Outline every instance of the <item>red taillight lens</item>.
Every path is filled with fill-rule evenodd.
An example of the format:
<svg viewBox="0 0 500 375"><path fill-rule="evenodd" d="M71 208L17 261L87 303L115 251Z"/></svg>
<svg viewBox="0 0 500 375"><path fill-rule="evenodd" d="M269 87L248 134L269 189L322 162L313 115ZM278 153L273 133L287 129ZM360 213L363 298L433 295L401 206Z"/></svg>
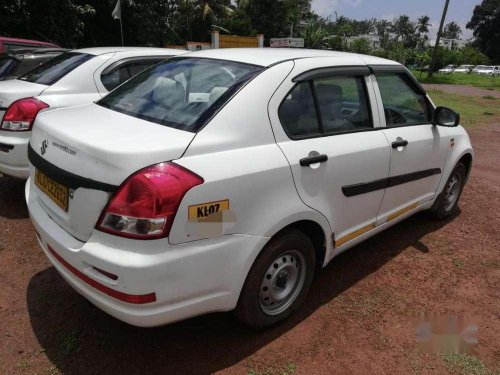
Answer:
<svg viewBox="0 0 500 375"><path fill-rule="evenodd" d="M168 236L176 213L183 197L193 187L203 183L203 179L189 170L173 163L166 162L145 168L130 176L119 188L102 213L96 228L108 233L120 236L138 239L154 239Z"/></svg>
<svg viewBox="0 0 500 375"><path fill-rule="evenodd" d="M24 98L16 101L11 104L4 115L1 127L2 130L13 131L27 131L31 130L34 121L39 111L49 107L49 105L35 98Z"/></svg>

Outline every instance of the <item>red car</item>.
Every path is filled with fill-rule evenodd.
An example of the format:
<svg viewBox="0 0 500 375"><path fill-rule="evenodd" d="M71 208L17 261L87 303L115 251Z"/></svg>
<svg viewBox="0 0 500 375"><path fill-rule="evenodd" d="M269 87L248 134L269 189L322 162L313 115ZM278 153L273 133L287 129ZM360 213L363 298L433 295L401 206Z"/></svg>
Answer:
<svg viewBox="0 0 500 375"><path fill-rule="evenodd" d="M15 38L5 37L0 36L0 53L6 52L10 52L21 49L25 50L31 48L35 49L44 48L59 48L59 46L54 44L45 42L32 40Z"/></svg>

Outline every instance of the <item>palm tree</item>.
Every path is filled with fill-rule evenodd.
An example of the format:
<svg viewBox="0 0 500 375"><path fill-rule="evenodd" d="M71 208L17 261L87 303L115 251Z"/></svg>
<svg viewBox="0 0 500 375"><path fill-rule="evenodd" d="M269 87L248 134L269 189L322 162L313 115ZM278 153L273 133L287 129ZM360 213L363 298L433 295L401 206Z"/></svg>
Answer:
<svg viewBox="0 0 500 375"><path fill-rule="evenodd" d="M204 20L216 20L219 16L224 15L228 15L232 13L233 9L230 5L230 1L226 0L181 0L181 4L185 7L185 9L193 11Z"/></svg>
<svg viewBox="0 0 500 375"><path fill-rule="evenodd" d="M190 40L192 40L193 34L193 21L196 19L203 21L204 26L199 25L195 30L194 34L200 34L195 32L200 28L205 29L210 25L216 23L218 19L233 13L233 8L229 5L231 4L230 0L180 0L179 5L179 13L186 18L186 24L188 31L188 36Z"/></svg>
<svg viewBox="0 0 500 375"><path fill-rule="evenodd" d="M430 17L426 15L419 17L417 23L417 30L419 34L427 34L429 31L429 27L432 25L428 22L430 21Z"/></svg>

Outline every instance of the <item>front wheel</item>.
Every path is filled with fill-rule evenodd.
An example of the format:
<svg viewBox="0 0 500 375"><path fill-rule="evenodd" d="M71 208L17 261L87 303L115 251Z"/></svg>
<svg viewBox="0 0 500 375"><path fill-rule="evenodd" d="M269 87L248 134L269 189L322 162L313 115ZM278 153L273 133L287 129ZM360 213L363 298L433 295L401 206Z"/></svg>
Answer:
<svg viewBox="0 0 500 375"><path fill-rule="evenodd" d="M288 229L271 240L266 246L255 262L250 271L242 291L235 313L240 320L253 327L268 327L286 318L301 305L307 294L313 279L315 268L315 253L313 244L307 236L298 230L294 229Z"/></svg>
<svg viewBox="0 0 500 375"><path fill-rule="evenodd" d="M455 167L446 183L443 191L437 199L438 199L433 210L435 216L439 219L444 219L455 214L458 208L458 203L465 183L466 175L466 169L464 164L460 162Z"/></svg>

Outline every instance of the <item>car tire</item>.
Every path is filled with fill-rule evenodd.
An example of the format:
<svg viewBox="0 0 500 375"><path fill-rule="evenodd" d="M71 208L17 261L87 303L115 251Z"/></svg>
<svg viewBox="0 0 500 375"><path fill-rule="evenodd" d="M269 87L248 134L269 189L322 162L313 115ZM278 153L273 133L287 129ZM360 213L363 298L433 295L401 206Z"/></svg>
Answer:
<svg viewBox="0 0 500 375"><path fill-rule="evenodd" d="M303 302L309 290L313 279L316 266L315 251L312 241L302 232L296 229L286 229L270 241L261 252L251 268L244 285L235 312L236 316L247 325L257 328L269 327L289 317Z"/></svg>
<svg viewBox="0 0 500 375"><path fill-rule="evenodd" d="M438 219L442 220L454 215L458 209L458 203L463 190L466 178L466 168L463 163L459 162L455 167L449 177L442 192L438 197L437 200L432 209L434 216Z"/></svg>

